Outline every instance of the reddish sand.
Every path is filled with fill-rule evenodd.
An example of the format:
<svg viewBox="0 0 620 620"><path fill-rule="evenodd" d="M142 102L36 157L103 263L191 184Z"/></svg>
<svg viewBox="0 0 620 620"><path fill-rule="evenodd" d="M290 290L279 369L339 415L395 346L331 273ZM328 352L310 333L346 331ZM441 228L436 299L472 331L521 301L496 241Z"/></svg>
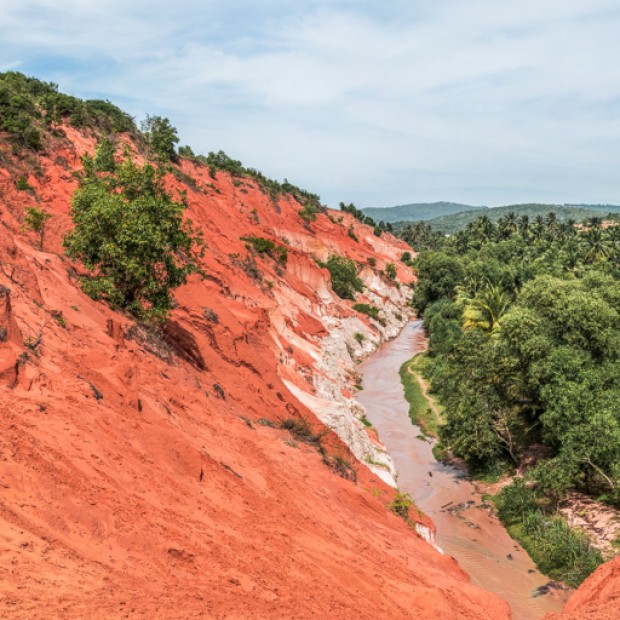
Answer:
<svg viewBox="0 0 620 620"><path fill-rule="evenodd" d="M351 314L350 304L320 293L329 290L328 274L313 261L335 251L361 261L374 255L380 268L397 261L405 247L388 234L380 238L345 214L342 226L321 214L308 230L297 213L301 206L287 198L277 206L249 180L235 181L223 173L211 180L207 169L183 162L183 170L201 186L212 182L220 191L188 189L189 215L205 233L207 279L194 278L177 292L178 306L168 327L169 341L131 336L132 321L81 293L72 264L63 256L60 241L70 227L69 204L81 152L94 146L94 139L67 128L68 140L50 145L39 175L28 174L34 192L15 191L15 179L32 168L32 162L8 160L0 173L0 286L0 386L0 615L4 618L285 618L506 618L507 606L496 597L473 586L452 559L440 555L385 507L392 492L363 466L357 464L357 485L336 475L311 446L292 441L288 432L257 423L305 414L318 429L321 424L285 389L283 378L308 388L304 375L314 363L309 351L327 329L318 317ZM272 259L256 258L265 281L259 284L246 275L231 255L248 253L239 238L249 233L290 241L289 263L280 276ZM38 203L52 214L43 252L35 249L36 237L23 229L24 207ZM325 440L330 452L348 453L333 434ZM291 337L309 343L304 351L291 346ZM412 274L399 264L399 278L406 282ZM346 232L352 224L360 241L355 244ZM170 178L171 188L183 187Z"/></svg>
<svg viewBox="0 0 620 620"><path fill-rule="evenodd" d="M300 205L290 198L275 204L249 180L239 181L183 161L183 171L195 179L197 190L170 179L169 187L188 189L189 217L205 232L207 279L194 278L176 293L178 304L169 323L167 341L135 333L131 320L82 294L75 268L64 256L60 242L70 226L69 205L81 153L94 148L94 138L67 127L67 139L49 144L35 177L31 155L20 161L5 155L0 168L0 388L0 617L5 618L463 618L496 620L509 617L506 603L475 586L451 558L442 556L384 507L392 492L359 463L357 484L337 476L310 446L292 441L288 433L257 422L302 415L321 425L286 389L283 378L309 389L304 375L313 370L312 352L327 329L320 317L348 315L351 304L331 297L327 272L315 264L334 251L362 261L375 256L378 270L397 260L406 247L388 234L378 238L348 215L332 212L333 221L323 214L308 229L297 214ZM287 268L281 272L271 259L256 258L265 280L259 284L243 272L233 254L247 255L240 237L249 233L291 243ZM52 214L43 252L35 249L36 237L23 229L24 207L37 203ZM16 191L15 179L26 173L34 192ZM330 452L348 453L333 434L325 441ZM411 272L399 263L399 280L411 279ZM346 233L351 224L360 241L356 244Z"/></svg>
<svg viewBox="0 0 620 620"><path fill-rule="evenodd" d="M545 620L611 620L620 618L620 558L616 558L600 567L587 579L568 601L562 614L552 614L545 616Z"/></svg>

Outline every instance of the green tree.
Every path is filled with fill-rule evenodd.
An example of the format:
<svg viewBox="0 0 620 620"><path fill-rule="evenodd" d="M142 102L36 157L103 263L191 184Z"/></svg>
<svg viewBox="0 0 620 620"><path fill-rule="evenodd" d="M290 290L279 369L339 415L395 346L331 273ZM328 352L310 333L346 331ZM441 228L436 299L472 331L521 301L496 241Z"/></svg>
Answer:
<svg viewBox="0 0 620 620"><path fill-rule="evenodd" d="M505 292L501 286L487 281L484 286L480 287L473 296L459 296L459 300L464 304L463 317L465 321L463 327L468 328L474 327L481 329L488 334L496 333L499 328L501 319L507 311L512 301L511 296Z"/></svg>
<svg viewBox="0 0 620 620"><path fill-rule="evenodd" d="M327 262L327 269L330 271L332 287L335 292L340 298L354 300L356 292L361 292L364 288L362 280L357 275L357 264L353 260L337 255L331 255Z"/></svg>
<svg viewBox="0 0 620 620"><path fill-rule="evenodd" d="M440 252L431 252L420 255L415 262L415 266L418 276L418 284L414 298L414 306L421 314L432 303L444 297L454 299L456 287L464 277L464 270L461 260L457 257Z"/></svg>
<svg viewBox="0 0 620 620"><path fill-rule="evenodd" d="M188 145L183 145L185 146L180 146L178 149L178 155L183 158L192 159L194 159L196 156L192 148Z"/></svg>
<svg viewBox="0 0 620 620"><path fill-rule="evenodd" d="M116 146L114 141L105 137L100 140L95 153L94 162L97 171L104 172L114 172L116 167L115 156Z"/></svg>
<svg viewBox="0 0 620 620"><path fill-rule="evenodd" d="M49 213L37 206L26 207L26 212L25 223L28 228L40 236L38 246L41 251L43 249L46 226L47 222L51 217Z"/></svg>
<svg viewBox="0 0 620 620"><path fill-rule="evenodd" d="M142 123L141 128L147 139L149 146L157 157L164 161L175 160L177 156L176 151L176 145L179 141L176 128L172 126L168 118L157 116L153 116L147 115L146 119Z"/></svg>
<svg viewBox="0 0 620 620"><path fill-rule="evenodd" d="M595 263L600 262L608 258L612 253L612 244L610 240L606 235L605 231L599 226L592 226L583 236L583 243L585 251L584 256L587 263Z"/></svg>
<svg viewBox="0 0 620 620"><path fill-rule="evenodd" d="M175 201L165 190L161 174L149 164L139 167L128 157L117 169L116 174L98 174L93 158L84 156L84 174L73 197L71 211L75 228L65 239L64 244L70 257L81 260L93 274L83 282L83 289L91 296L108 300L113 306L122 307L139 318L164 319L172 307L171 291L185 282L188 274L199 271L197 249L202 242L189 221L183 219L185 200Z"/></svg>

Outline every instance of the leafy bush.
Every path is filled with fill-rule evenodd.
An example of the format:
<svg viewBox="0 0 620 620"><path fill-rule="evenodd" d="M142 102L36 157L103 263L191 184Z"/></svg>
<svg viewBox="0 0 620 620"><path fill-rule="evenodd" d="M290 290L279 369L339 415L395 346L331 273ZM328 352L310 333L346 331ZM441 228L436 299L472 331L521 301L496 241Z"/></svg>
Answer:
<svg viewBox="0 0 620 620"><path fill-rule="evenodd" d="M136 126L133 118L118 107L107 100L85 100L84 105L86 113L87 121L90 125L95 126L106 132L117 133L136 133Z"/></svg>
<svg viewBox="0 0 620 620"><path fill-rule="evenodd" d="M20 176L19 176L15 183L15 186L17 190L22 191L28 191L33 190L33 187L29 184L26 176L22 175Z"/></svg>
<svg viewBox="0 0 620 620"><path fill-rule="evenodd" d="M16 148L24 147L39 150L43 147L43 133L50 125L68 122L77 127L86 127L97 128L108 133L124 131L135 132L136 128L132 118L108 101L94 100L83 101L78 98L59 93L57 84L43 82L16 72L10 71L5 73L0 73L0 130L8 132Z"/></svg>
<svg viewBox="0 0 620 620"><path fill-rule="evenodd" d="M362 303L358 303L353 306L354 310L361 313L366 315L375 320L384 326L386 321L379 315L380 311L378 308L370 304Z"/></svg>
<svg viewBox="0 0 620 620"><path fill-rule="evenodd" d="M308 224L316 220L318 209L312 203L308 203L298 212L301 218Z"/></svg>
<svg viewBox="0 0 620 620"><path fill-rule="evenodd" d="M527 515L538 510L538 507L533 492L526 485L525 481L518 477L510 486L504 487L496 499L496 504L500 520L506 525L511 525L524 521Z"/></svg>
<svg viewBox="0 0 620 620"><path fill-rule="evenodd" d="M354 337L359 344L361 344L364 342L365 338L364 334L363 334L360 332L356 332L354 335Z"/></svg>
<svg viewBox="0 0 620 620"><path fill-rule="evenodd" d="M38 206L26 207L26 212L25 223L28 228L40 236L38 246L41 251L43 249L45 232L47 220L51 218L50 214Z"/></svg>
<svg viewBox="0 0 620 620"><path fill-rule="evenodd" d="M193 159L197 158L192 148L188 145L183 145L178 148L178 153L179 157L185 158L188 159Z"/></svg>
<svg viewBox="0 0 620 620"><path fill-rule="evenodd" d="M168 118L157 116L152 116L148 115L143 122L141 128L151 149L158 158L163 161L176 160L176 145L179 141L176 128L172 126Z"/></svg>
<svg viewBox="0 0 620 620"><path fill-rule="evenodd" d="M94 162L96 170L100 172L114 172L116 167L115 157L116 145L111 139L105 137L100 140L95 153Z"/></svg>
<svg viewBox="0 0 620 620"><path fill-rule="evenodd" d="M280 421L280 428L288 430L295 440L313 445L319 449L321 446L323 437L329 432L327 429L317 432L314 431L309 421L304 417L290 417Z"/></svg>
<svg viewBox="0 0 620 620"><path fill-rule="evenodd" d="M285 246L277 244L272 241L262 237L249 236L245 236L240 238L247 243L251 247L260 254L267 254L275 260L283 265L287 264L288 254L288 248Z"/></svg>
<svg viewBox="0 0 620 620"><path fill-rule="evenodd" d="M392 280L396 278L397 272L395 265L392 263L387 263L385 269L385 273L388 278L392 279Z"/></svg>
<svg viewBox="0 0 620 620"><path fill-rule="evenodd" d="M409 513L410 509L414 504L410 494L397 492L392 501L387 508L397 515L401 517L404 521L409 522Z"/></svg>
<svg viewBox="0 0 620 620"><path fill-rule="evenodd" d="M603 561L600 552L592 546L586 534L572 528L559 516L547 517L539 506L533 491L527 487L523 479L516 479L513 484L503 489L495 499L499 516L511 535L520 542L538 566L542 572L556 579L564 581L573 587L578 587Z"/></svg>
<svg viewBox="0 0 620 620"><path fill-rule="evenodd" d="M361 292L364 288L362 280L357 277L358 266L353 260L337 255L331 255L327 262L327 268L330 272L332 288L340 298L354 300L356 292Z"/></svg>
<svg viewBox="0 0 620 620"><path fill-rule="evenodd" d="M64 244L70 257L80 259L93 274L82 283L85 291L94 298L104 298L114 306L122 307L139 318L164 319L172 307L171 291L185 282L188 275L199 271L196 247L202 244L200 236L195 233L190 222L183 220L184 202L174 200L165 190L160 172L147 163L141 169L128 158L119 166L115 174L98 174L93 158L87 156L83 157L84 173L73 197L71 212L76 229L65 237Z"/></svg>

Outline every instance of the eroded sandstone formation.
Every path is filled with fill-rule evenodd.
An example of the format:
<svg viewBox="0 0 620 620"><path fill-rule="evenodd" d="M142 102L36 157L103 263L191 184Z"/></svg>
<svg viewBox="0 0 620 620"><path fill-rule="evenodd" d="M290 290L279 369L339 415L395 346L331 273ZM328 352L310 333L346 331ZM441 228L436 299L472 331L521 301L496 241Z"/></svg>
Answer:
<svg viewBox="0 0 620 620"><path fill-rule="evenodd" d="M67 261L60 242L71 226L69 207L82 152L94 150L96 138L66 126L66 137L51 142L43 156L16 158L5 147L0 174L0 555L0 614L6 618L376 617L508 618L507 604L474 586L451 558L444 557L386 507L393 496L393 464L376 437L360 421L363 412L354 400L355 360L398 332L406 321L411 271L400 263L396 283L381 274L387 262L396 263L405 247L390 235L378 237L346 213L322 213L309 226L298 215L300 206L292 197L270 198L252 181L218 173L212 179L207 168L183 159L178 177L166 180L171 190L187 190L188 215L205 234L204 279L196 275L176 293L177 305L165 330L151 330L83 294L79 285L80 266ZM367 288L361 299L383 306L385 327L357 313L331 290L328 271L316 264L334 253L377 265L361 272ZM285 268L268 257L254 256L260 277L247 273L240 260L250 253L240 236L261 235L290 247ZM51 214L43 252L23 226L25 207L38 204ZM287 420L304 418L321 438L322 451L279 427ZM16 175L26 174L33 191L17 191ZM419 528L428 535L433 526L422 515Z"/></svg>

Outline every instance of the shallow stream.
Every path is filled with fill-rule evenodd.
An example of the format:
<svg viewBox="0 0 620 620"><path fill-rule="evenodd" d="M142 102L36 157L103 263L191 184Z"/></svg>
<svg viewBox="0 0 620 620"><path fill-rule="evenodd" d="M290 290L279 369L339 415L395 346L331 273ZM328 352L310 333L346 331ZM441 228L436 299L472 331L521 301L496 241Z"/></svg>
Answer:
<svg viewBox="0 0 620 620"><path fill-rule="evenodd" d="M476 584L499 595L511 605L514 620L528 620L540 618L547 612L560 611L567 597L567 592L556 591L533 597L535 590L551 581L539 572L525 551L511 538L498 519L483 504L482 497L459 469L436 462L432 454L432 444L419 438L420 429L412 424L408 416L408 404L404 397L399 375L400 365L425 348L425 338L421 321L410 322L396 339L386 344L360 366L364 390L357 396L368 412L368 418L376 428L380 437L396 464L400 491L410 494L418 507L431 517L437 527L437 543L445 553L453 556Z"/></svg>

